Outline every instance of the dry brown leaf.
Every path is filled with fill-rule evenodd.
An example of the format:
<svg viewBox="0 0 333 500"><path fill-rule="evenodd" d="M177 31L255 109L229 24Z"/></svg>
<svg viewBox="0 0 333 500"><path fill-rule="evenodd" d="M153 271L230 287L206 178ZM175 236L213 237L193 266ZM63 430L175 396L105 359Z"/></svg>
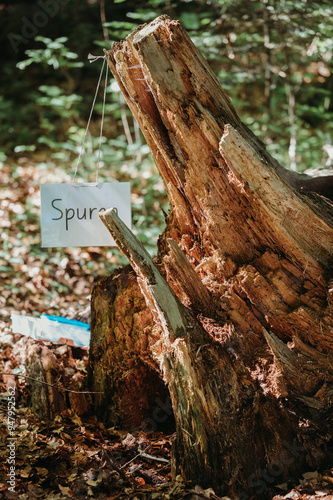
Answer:
<svg viewBox="0 0 333 500"><path fill-rule="evenodd" d="M62 494L65 495L69 496L73 498L74 498L74 497L73 493L69 487L61 486L63 485L58 484L58 486Z"/></svg>

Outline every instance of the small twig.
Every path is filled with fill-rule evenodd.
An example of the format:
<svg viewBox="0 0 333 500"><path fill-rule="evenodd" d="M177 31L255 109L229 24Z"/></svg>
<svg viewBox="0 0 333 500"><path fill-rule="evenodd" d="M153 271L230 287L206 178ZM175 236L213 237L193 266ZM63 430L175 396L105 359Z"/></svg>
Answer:
<svg viewBox="0 0 333 500"><path fill-rule="evenodd" d="M60 387L55 384L51 384L37 379L29 376L16 374L12 373L2 372L0 372L0 375L5 375L9 376L20 377L32 380L45 385L56 388L56 389L61 390L72 393L79 394L101 394L104 392L100 391L76 391L68 389L64 387Z"/></svg>
<svg viewBox="0 0 333 500"><path fill-rule="evenodd" d="M136 459L136 458L141 457L161 462L168 464L170 463L170 461L162 457L157 457L150 454L144 452L151 446L150 444L142 451L139 450L139 453L133 458L122 466L119 468L122 469L128 465Z"/></svg>
<svg viewBox="0 0 333 500"><path fill-rule="evenodd" d="M107 43L108 42L110 41L108 31L105 25L106 21L105 4L105 0L101 0L100 5L100 15L103 33L104 39Z"/></svg>
<svg viewBox="0 0 333 500"><path fill-rule="evenodd" d="M170 462L170 461L162 457L156 457L152 455L148 454L144 452L141 452L140 456L142 456L142 457L157 461L169 464Z"/></svg>
<svg viewBox="0 0 333 500"><path fill-rule="evenodd" d="M135 141L138 145L138 148L136 158L137 163L141 163L142 159L142 155L140 146L141 146L140 128L137 121L135 117L133 117L134 132L135 136Z"/></svg>
<svg viewBox="0 0 333 500"><path fill-rule="evenodd" d="M126 102L125 101L121 93L120 95L120 103L121 115L121 119L124 131L128 145L132 145L133 144L133 140L131 134L130 129L127 118L124 106L122 105Z"/></svg>
<svg viewBox="0 0 333 500"><path fill-rule="evenodd" d="M127 466L128 465L132 462L137 458L143 454L151 445L149 444L144 450L140 452L133 458L129 461L124 464L124 465L120 467L120 470Z"/></svg>

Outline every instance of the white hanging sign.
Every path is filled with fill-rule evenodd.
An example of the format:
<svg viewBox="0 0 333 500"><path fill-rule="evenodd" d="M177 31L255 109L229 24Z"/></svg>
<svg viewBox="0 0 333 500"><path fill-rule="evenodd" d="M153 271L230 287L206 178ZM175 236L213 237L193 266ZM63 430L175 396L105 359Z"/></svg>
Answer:
<svg viewBox="0 0 333 500"><path fill-rule="evenodd" d="M98 217L98 213L112 207L116 208L120 217L129 228L131 227L130 182L114 182L112 183L84 184L72 184L68 183L54 184L41 184L41 229L42 247L95 246L116 246L112 237Z"/></svg>

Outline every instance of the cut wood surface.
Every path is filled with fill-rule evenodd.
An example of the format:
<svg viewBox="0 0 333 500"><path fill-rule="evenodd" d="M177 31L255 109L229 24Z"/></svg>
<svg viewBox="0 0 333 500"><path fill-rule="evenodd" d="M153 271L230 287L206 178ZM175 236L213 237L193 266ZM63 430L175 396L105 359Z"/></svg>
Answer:
<svg viewBox="0 0 333 500"><path fill-rule="evenodd" d="M130 262L136 275L127 268L96 285L92 295L92 333L89 368L91 390L104 391L105 397L96 398L96 410L110 424L138 427L153 418L155 401L169 390L176 424L176 434L173 457L173 472L222 494L243 498L271 498L272 488L306 470L323 467L329 459L329 447L333 433L329 413L332 407L333 385L332 346L333 342L332 309L333 214L331 201L315 193L305 194L301 189L301 179L283 169L267 152L263 144L241 121L217 79L178 21L163 16L141 27L106 53L109 65L145 137L166 187L171 207L166 228L159 241L157 258L154 262L113 210L101 216ZM130 416L129 408L137 408Z"/></svg>

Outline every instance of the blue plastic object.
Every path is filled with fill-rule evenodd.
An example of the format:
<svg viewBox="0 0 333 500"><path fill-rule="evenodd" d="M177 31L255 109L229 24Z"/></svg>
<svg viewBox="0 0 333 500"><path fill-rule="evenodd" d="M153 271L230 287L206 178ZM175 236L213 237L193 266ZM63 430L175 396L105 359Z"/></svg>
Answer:
<svg viewBox="0 0 333 500"><path fill-rule="evenodd" d="M47 315L48 314L42 314L41 317L44 317L52 321L59 322L57 323L62 323L83 328L88 331L90 330L90 325L86 323L77 320L64 318L63 317Z"/></svg>

